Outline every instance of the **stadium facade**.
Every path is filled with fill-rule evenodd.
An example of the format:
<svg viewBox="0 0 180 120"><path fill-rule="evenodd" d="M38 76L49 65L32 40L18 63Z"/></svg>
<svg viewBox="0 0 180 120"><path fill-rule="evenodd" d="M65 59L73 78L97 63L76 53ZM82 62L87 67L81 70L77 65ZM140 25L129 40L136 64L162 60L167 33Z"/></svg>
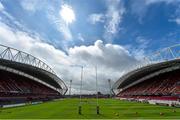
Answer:
<svg viewBox="0 0 180 120"><path fill-rule="evenodd" d="M122 99L139 101L148 102L154 104L158 104L171 105L169 106L176 105L180 105L180 52L180 45L175 45L161 50L152 55L151 57L145 58L145 61L143 61L143 64L139 65L128 71L121 77L116 82L113 86L113 90L116 94L117 99Z"/></svg>
<svg viewBox="0 0 180 120"><path fill-rule="evenodd" d="M65 84L48 65L39 59L27 53L7 46L1 45L0 46L0 98L0 102L1 104L5 104L23 102L31 101L48 100L57 98L61 98L67 91L67 87Z"/></svg>

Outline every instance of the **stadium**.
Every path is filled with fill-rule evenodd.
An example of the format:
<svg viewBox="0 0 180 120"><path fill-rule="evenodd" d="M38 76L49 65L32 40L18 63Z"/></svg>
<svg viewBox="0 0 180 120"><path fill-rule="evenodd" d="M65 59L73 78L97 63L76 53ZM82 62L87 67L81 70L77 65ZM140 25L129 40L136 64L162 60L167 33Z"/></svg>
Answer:
<svg viewBox="0 0 180 120"><path fill-rule="evenodd" d="M142 65L136 65L132 67L114 83L111 89L115 96L110 98L94 95L94 97L86 95L82 96L76 95L76 97L65 95L67 91L67 87L64 82L60 79L50 67L39 59L29 54L7 46L0 45L1 54L0 65L0 72L1 76L0 85L0 104L1 102L0 118L17 119L35 119L39 118L48 119L56 118L65 119L113 119L147 119L152 118L157 119L165 119L180 118L179 114L180 112L179 106L180 92L179 73L180 75L180 60L178 57L179 45L172 46L156 52L155 57L150 59L146 58ZM81 106L81 114L79 114L79 106Z"/></svg>
<svg viewBox="0 0 180 120"><path fill-rule="evenodd" d="M48 65L39 59L29 54L7 46L1 45L0 46L0 76L1 74L0 83L0 103L2 107L3 107L9 104L25 103L30 102L48 101L48 100L60 98L66 93L67 89L66 85L64 83L55 73Z"/></svg>
<svg viewBox="0 0 180 120"><path fill-rule="evenodd" d="M0 0L0 119L180 119L180 0Z"/></svg>
<svg viewBox="0 0 180 120"><path fill-rule="evenodd" d="M180 65L179 52L178 54L179 49L179 45L175 45L161 50L152 55L150 58L151 61L146 62L144 65L136 67L134 70L131 70L124 75L114 84L113 89L116 93L116 97L117 99L134 101L147 102L145 103L173 106L180 106L180 81L179 77L180 73ZM152 59L152 56L155 57Z"/></svg>

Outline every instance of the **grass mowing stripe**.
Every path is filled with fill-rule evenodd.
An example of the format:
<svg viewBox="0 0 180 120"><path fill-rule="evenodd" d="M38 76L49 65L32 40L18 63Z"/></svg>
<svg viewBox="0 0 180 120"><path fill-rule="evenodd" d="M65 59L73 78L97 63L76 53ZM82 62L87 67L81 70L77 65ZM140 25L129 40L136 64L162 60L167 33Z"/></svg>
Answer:
<svg viewBox="0 0 180 120"><path fill-rule="evenodd" d="M138 119L142 119L144 118L149 119L153 118L160 119L180 119L180 108L175 108L164 106L160 106L141 103L133 102L123 101L112 99L99 99L100 111L100 115L96 115L96 99L83 99L82 110L82 115L78 115L78 109L79 99L65 99L63 100L53 101L40 104L36 105L30 105L22 107L11 108L1 109L0 116L0 118L18 119L22 118L27 119L34 119L34 118L38 119L42 118L51 119L100 119L129 119L133 118ZM160 115L160 112L164 113L164 115ZM172 111L175 110L175 112Z"/></svg>

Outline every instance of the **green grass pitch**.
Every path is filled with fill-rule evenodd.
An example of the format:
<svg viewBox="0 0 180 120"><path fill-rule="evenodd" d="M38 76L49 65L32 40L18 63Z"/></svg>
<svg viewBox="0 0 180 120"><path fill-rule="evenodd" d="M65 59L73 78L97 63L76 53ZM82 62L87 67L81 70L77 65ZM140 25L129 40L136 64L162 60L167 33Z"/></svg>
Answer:
<svg viewBox="0 0 180 120"><path fill-rule="evenodd" d="M78 112L79 99L62 99L64 100L53 101L40 104L36 105L29 105L21 107L9 108L5 108L0 110L0 119L4 118L15 119L21 119L19 118L28 119L35 119L33 118L39 119L43 118L48 119L132 119L130 118L137 119L151 119L155 118L166 119L164 118L171 119L180 119L180 108L176 108L163 106L151 105L142 103L123 101L112 99L99 99L100 112L100 116L96 114L96 99L82 99L82 115L79 115ZM161 112L164 115L160 115Z"/></svg>

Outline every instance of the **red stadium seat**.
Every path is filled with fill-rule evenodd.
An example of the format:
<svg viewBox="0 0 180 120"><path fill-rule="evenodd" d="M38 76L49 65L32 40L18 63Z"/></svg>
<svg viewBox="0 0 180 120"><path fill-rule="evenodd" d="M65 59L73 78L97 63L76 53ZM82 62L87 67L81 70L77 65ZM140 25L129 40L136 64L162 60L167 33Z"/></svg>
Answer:
<svg viewBox="0 0 180 120"><path fill-rule="evenodd" d="M168 74L164 75L160 75L157 77L147 80L144 81L126 89L120 92L118 92L120 93L116 96L126 98L143 99L147 99L164 100L178 100L178 96L180 95L180 83L179 74L177 71L176 73L172 73L171 75Z"/></svg>

